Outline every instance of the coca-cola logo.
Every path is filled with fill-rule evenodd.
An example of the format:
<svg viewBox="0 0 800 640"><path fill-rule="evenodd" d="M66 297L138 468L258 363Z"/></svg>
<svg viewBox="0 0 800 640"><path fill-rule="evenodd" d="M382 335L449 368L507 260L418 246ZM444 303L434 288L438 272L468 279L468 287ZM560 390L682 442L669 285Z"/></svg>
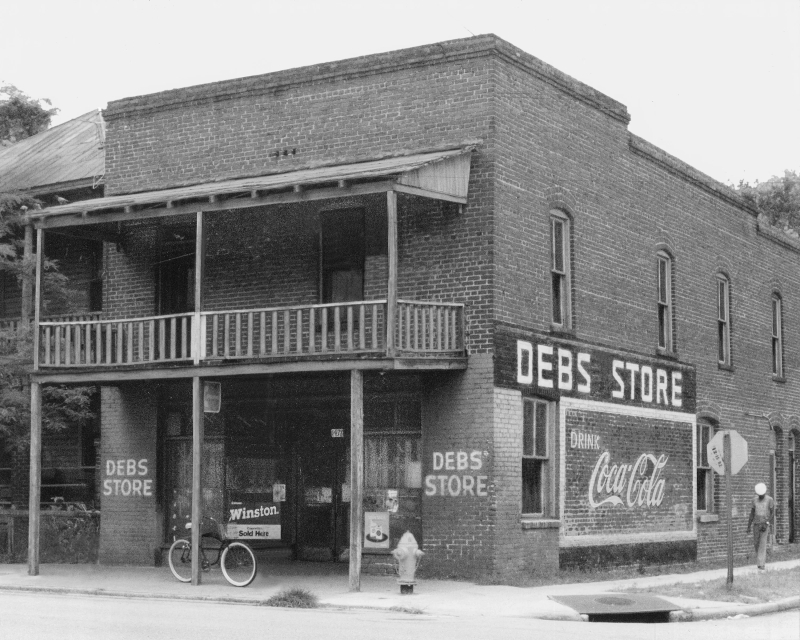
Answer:
<svg viewBox="0 0 800 640"><path fill-rule="evenodd" d="M624 505L630 508L645 506L649 507L660 506L664 498L665 480L660 476L670 457L662 453L659 457L649 453L642 453L633 464L617 464L609 465L610 457L609 451L605 451L599 457L594 467L589 484L589 503L592 508L597 508L605 504L613 506Z"/></svg>

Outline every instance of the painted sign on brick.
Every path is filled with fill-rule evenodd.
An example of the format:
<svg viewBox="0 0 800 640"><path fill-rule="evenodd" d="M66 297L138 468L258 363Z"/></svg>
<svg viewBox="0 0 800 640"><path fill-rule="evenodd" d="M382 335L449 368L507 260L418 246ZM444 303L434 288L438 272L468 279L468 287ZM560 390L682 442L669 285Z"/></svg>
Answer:
<svg viewBox="0 0 800 640"><path fill-rule="evenodd" d="M447 496L452 497L471 496L486 497L488 493L488 476L481 473L483 466L483 453L478 450L468 451L461 450L457 451L433 451L431 468L433 472L425 477L425 495L430 496Z"/></svg>
<svg viewBox="0 0 800 640"><path fill-rule="evenodd" d="M695 411L695 373L692 367L668 360L616 351L566 340L556 340L551 336L519 331L498 327L495 337L495 381L498 386L516 389L549 398L572 397L610 403L692 413Z"/></svg>
<svg viewBox="0 0 800 640"><path fill-rule="evenodd" d="M563 449L561 475L563 489L561 537L564 545L602 545L690 538L694 536L694 418L680 413L621 407L588 401L564 400L561 409L561 440Z"/></svg>
<svg viewBox="0 0 800 640"><path fill-rule="evenodd" d="M105 477L103 481L103 496L140 497L153 497L153 484L148 459L107 459L105 466Z"/></svg>

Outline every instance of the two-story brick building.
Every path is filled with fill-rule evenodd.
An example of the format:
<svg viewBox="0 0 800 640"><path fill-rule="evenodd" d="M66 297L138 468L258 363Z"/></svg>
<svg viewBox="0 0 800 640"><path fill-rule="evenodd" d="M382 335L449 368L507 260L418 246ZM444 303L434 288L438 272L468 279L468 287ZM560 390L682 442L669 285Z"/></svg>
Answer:
<svg viewBox="0 0 800 640"><path fill-rule="evenodd" d="M120 100L107 107L105 198L51 207L30 217L42 245L53 232L104 240L102 319L79 322L38 322L38 369L33 378L34 405L43 384L92 382L102 386L102 488L101 562L148 563L199 513L230 521L230 534L292 546L299 559L344 559L349 551L352 573L383 556L407 528L421 541L428 565L457 575L524 570L591 563L672 562L724 555L725 529L718 486L702 450L716 429L736 428L749 442L751 460L734 480L736 552L748 551L744 529L754 482L769 481L779 506L776 538L783 543L796 535L794 444L800 431L800 335L793 319L800 294L800 242L766 225L735 193L629 132L626 107L491 35ZM277 506L278 516L245 523L235 506Z"/></svg>

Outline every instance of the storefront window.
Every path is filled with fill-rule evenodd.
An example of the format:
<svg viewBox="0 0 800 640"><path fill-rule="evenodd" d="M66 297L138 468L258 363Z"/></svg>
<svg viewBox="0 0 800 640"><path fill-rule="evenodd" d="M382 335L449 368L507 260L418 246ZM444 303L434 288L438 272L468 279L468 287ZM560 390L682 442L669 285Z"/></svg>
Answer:
<svg viewBox="0 0 800 640"><path fill-rule="evenodd" d="M371 402L365 408L365 487L381 489L389 488L406 489L421 489L421 421L419 404L415 402Z"/></svg>

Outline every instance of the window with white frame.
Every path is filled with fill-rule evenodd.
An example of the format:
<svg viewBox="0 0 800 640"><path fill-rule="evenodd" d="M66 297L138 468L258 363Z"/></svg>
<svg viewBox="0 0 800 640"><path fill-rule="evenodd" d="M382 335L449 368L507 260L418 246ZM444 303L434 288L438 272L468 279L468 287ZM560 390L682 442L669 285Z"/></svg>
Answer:
<svg viewBox="0 0 800 640"><path fill-rule="evenodd" d="M697 423L697 459L696 480L697 502L697 510L712 512L714 503L713 496L713 474L708 461L707 446L714 434L713 426L707 422L701 421Z"/></svg>
<svg viewBox="0 0 800 640"><path fill-rule="evenodd" d="M659 252L657 257L658 267L658 326L659 332L658 347L666 351L674 351L673 336L672 275L672 258L664 252Z"/></svg>
<svg viewBox="0 0 800 640"><path fill-rule="evenodd" d="M783 357L782 334L782 300L779 295L775 294L772 297L772 372L775 377L783 378Z"/></svg>
<svg viewBox="0 0 800 640"><path fill-rule="evenodd" d="M523 399L523 446L522 469L522 513L528 515L552 515L551 482L552 467L551 462L551 416L550 403L536 399Z"/></svg>
<svg viewBox="0 0 800 640"><path fill-rule="evenodd" d="M571 327L571 293L570 252L570 231L569 218L558 210L552 210L550 214L551 234L551 256L552 323L565 328Z"/></svg>
<svg viewBox="0 0 800 640"><path fill-rule="evenodd" d="M724 365L731 365L730 342L730 289L728 280L723 274L718 274L717 279L718 323L718 363Z"/></svg>

